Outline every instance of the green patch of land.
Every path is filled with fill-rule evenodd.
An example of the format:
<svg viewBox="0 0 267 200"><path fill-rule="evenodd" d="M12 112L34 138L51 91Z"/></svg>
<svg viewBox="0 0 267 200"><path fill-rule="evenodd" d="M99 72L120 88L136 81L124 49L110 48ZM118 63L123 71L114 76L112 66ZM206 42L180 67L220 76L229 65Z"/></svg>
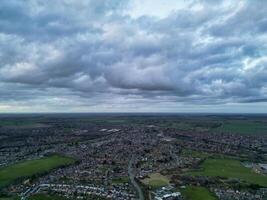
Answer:
<svg viewBox="0 0 267 200"><path fill-rule="evenodd" d="M0 196L0 200L18 200L21 199L17 196Z"/></svg>
<svg viewBox="0 0 267 200"><path fill-rule="evenodd" d="M254 121L250 120L235 120L231 121L227 121L221 125L221 126L214 129L217 132L231 133L248 134L266 134L267 132L267 124L263 122Z"/></svg>
<svg viewBox="0 0 267 200"><path fill-rule="evenodd" d="M38 195L34 195L27 199L30 200L65 200L67 199L59 196L53 195L51 195L47 196L49 195L40 194L36 194Z"/></svg>
<svg viewBox="0 0 267 200"><path fill-rule="evenodd" d="M130 182L129 181L129 177L122 177L114 179L112 181L113 184L122 184Z"/></svg>
<svg viewBox="0 0 267 200"><path fill-rule="evenodd" d="M212 156L212 154L205 152L196 151L188 149L184 149L182 152L183 157L184 156L188 156L196 158L206 158Z"/></svg>
<svg viewBox="0 0 267 200"><path fill-rule="evenodd" d="M228 159L243 160L248 158L248 155L244 154L239 154L237 158L237 156L223 155L225 154L212 153L200 151L197 151L189 149L183 149L182 154L180 155L188 157L189 156L195 158L205 159L208 158L213 158Z"/></svg>
<svg viewBox="0 0 267 200"><path fill-rule="evenodd" d="M2 168L0 168L0 188L8 185L17 180L22 178L29 177L47 172L48 172L53 169L71 164L72 164L76 161L72 158L56 155L51 155L53 156L45 157L40 159L25 161L9 166Z"/></svg>
<svg viewBox="0 0 267 200"><path fill-rule="evenodd" d="M216 177L233 178L238 179L242 181L244 181L250 184L257 184L261 186L267 186L267 176L262 175L254 172L250 169L243 166L239 160L227 159L216 159L208 158L203 162L201 166L201 170L193 171L188 173L188 175L195 176L201 176Z"/></svg>
<svg viewBox="0 0 267 200"><path fill-rule="evenodd" d="M217 200L216 196L207 189L203 187L189 186L182 190L181 189L182 196L184 196L186 200Z"/></svg>
<svg viewBox="0 0 267 200"><path fill-rule="evenodd" d="M0 120L0 127L21 129L19 128L24 129L42 128L46 128L51 126L50 125L42 123L37 121L31 120L18 120L14 119L12 120Z"/></svg>
<svg viewBox="0 0 267 200"><path fill-rule="evenodd" d="M227 119L222 117L215 119L211 117L201 118L195 118L191 118L181 119L177 120L173 119L166 120L161 123L161 122L157 123L157 126L163 127L174 128L178 130L185 131L204 131L202 132L211 131L217 133L221 133L221 132L225 133L236 134L253 135L257 134L258 135L267 134L267 126L266 121L262 119L250 118L239 119L235 118L231 119Z"/></svg>
<svg viewBox="0 0 267 200"><path fill-rule="evenodd" d="M162 175L159 173L155 173L150 175L149 176L149 177L142 180L141 182L146 185L149 186L154 189L162 187L167 185L171 182L170 181L167 177Z"/></svg>
<svg viewBox="0 0 267 200"><path fill-rule="evenodd" d="M101 118L95 117L97 118L88 118L80 120L80 121L90 123L98 124L98 125L100 124L101 125L103 124L118 125L127 123L128 121L124 119L116 118L100 117Z"/></svg>

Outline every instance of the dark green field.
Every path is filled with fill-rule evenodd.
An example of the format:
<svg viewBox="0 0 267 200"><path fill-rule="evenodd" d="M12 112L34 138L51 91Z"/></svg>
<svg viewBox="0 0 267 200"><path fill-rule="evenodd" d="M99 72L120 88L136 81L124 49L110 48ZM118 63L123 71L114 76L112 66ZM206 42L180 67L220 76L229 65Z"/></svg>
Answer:
<svg viewBox="0 0 267 200"><path fill-rule="evenodd" d="M207 189L203 187L189 186L185 188L187 189L180 190L183 196L187 200L217 200L216 196L213 194Z"/></svg>
<svg viewBox="0 0 267 200"><path fill-rule="evenodd" d="M28 197L28 200L66 200L66 198L61 197L53 195L54 196L50 195L50 196L42 194L38 194L33 196L32 195L29 199Z"/></svg>
<svg viewBox="0 0 267 200"><path fill-rule="evenodd" d="M116 178L112 180L112 183L115 184L122 184L130 182L129 181L129 177L119 177L121 178Z"/></svg>
<svg viewBox="0 0 267 200"><path fill-rule="evenodd" d="M39 159L21 162L7 167L1 168L0 169L0 188L8 185L17 180L21 178L29 177L47 172L55 168L72 164L76 161L75 160L71 158L57 155L52 155L54 156L51 156Z"/></svg>
<svg viewBox="0 0 267 200"><path fill-rule="evenodd" d="M215 177L236 178L251 184L257 184L261 186L267 186L267 176L262 175L254 172L250 169L243 166L238 160L226 159L215 159L209 158L201 165L201 169L202 170L189 172L188 175L195 176L202 176Z"/></svg>
<svg viewBox="0 0 267 200"><path fill-rule="evenodd" d="M239 134L250 135L267 135L267 124L265 121L243 120L221 120L217 122L206 120L202 121L190 121L176 122L178 123L173 122L170 127L177 128L175 129L187 131L185 130L205 131L219 133Z"/></svg>
<svg viewBox="0 0 267 200"><path fill-rule="evenodd" d="M216 132L232 133L236 133L252 135L258 134L256 135L263 134L267 134L267 125L265 121L265 123L260 121L246 120L236 120L232 121L228 121L223 124L219 127L213 130L217 131Z"/></svg>
<svg viewBox="0 0 267 200"><path fill-rule="evenodd" d="M57 195L53 195L41 194L37 194L32 196L26 199L29 200L70 200L69 198L65 198ZM93 195L89 196L88 195L88 199L97 200L107 200L104 198L99 196Z"/></svg>

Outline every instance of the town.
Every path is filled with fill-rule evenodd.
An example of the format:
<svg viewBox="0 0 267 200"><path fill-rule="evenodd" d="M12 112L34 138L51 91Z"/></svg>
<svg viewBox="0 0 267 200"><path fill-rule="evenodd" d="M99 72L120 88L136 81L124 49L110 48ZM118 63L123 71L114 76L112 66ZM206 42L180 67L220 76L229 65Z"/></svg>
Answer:
<svg viewBox="0 0 267 200"><path fill-rule="evenodd" d="M0 123L0 199L19 199L23 200L56 199L104 199L125 200L144 199L153 200L194 200L196 195L200 199L241 200L248 200L252 199L263 200L267 198L267 116L263 115L249 116L215 115L129 115L125 114L117 115L88 115L84 114L60 115L1 115ZM249 125L255 129L244 129Z"/></svg>

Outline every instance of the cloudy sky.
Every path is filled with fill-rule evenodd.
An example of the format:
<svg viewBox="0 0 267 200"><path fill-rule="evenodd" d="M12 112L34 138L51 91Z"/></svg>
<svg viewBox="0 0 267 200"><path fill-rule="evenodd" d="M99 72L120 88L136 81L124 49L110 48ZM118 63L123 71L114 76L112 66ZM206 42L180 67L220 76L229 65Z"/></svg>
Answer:
<svg viewBox="0 0 267 200"><path fill-rule="evenodd" d="M199 0L84 0L0 0L0 112L267 112L267 1L259 0L236 1L230 0L223 1Z"/></svg>

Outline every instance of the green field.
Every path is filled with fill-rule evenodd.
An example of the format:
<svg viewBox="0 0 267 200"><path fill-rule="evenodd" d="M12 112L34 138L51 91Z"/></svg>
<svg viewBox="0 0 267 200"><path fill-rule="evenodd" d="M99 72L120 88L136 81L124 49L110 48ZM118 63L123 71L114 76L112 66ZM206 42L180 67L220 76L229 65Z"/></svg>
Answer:
<svg viewBox="0 0 267 200"><path fill-rule="evenodd" d="M33 124L32 122L23 121L13 120L0 120L0 126L19 126Z"/></svg>
<svg viewBox="0 0 267 200"><path fill-rule="evenodd" d="M1 198L0 196L0 200L14 200L14 199L10 197L11 198L7 197L5 197Z"/></svg>
<svg viewBox="0 0 267 200"><path fill-rule="evenodd" d="M188 156L196 158L202 158L202 159L212 156L213 154L205 152L196 151L188 149L183 149L182 154L184 156Z"/></svg>
<svg viewBox="0 0 267 200"><path fill-rule="evenodd" d="M186 200L217 200L216 196L207 189L203 187L189 186L182 190L181 191L183 197L184 195L185 199Z"/></svg>
<svg viewBox="0 0 267 200"><path fill-rule="evenodd" d="M42 194L39 194L32 196L29 198L27 199L29 200L66 200L66 198L61 197L53 195L54 196L50 196Z"/></svg>
<svg viewBox="0 0 267 200"><path fill-rule="evenodd" d="M115 184L122 184L130 182L129 181L129 177L119 177L121 178L112 179L112 183Z"/></svg>
<svg viewBox="0 0 267 200"><path fill-rule="evenodd" d="M163 121L161 124L160 122L156 125L163 127L174 128L178 130L185 131L204 131L219 133L223 132L224 133L251 135L258 135L267 134L267 125L266 120L260 119L255 119L251 118L245 119L228 119L220 118L216 119L216 120L211 117L209 118L190 118L177 120L173 120L175 119Z"/></svg>
<svg viewBox="0 0 267 200"><path fill-rule="evenodd" d="M243 166L240 162L241 161L230 159L217 159L207 158L201 166L201 170L189 172L188 175L197 176L221 177L230 178L236 178L251 184L257 184L263 186L267 186L267 176L262 175L254 172L250 169Z"/></svg>
<svg viewBox="0 0 267 200"><path fill-rule="evenodd" d="M0 196L0 200L20 200L20 197L15 195L13 196L7 196L3 195L5 196L1 195Z"/></svg>
<svg viewBox="0 0 267 200"><path fill-rule="evenodd" d="M204 159L208 158L212 158L229 159L233 159L238 160L247 159L248 157L247 155L243 154L239 154L238 156L234 156L226 155L215 153L210 153L201 151L197 151L189 149L184 149L183 148L181 156L182 155L183 156Z"/></svg>
<svg viewBox="0 0 267 200"><path fill-rule="evenodd" d="M263 122L259 122L250 120L234 120L232 121L227 121L224 123L219 127L214 129L217 132L231 133L248 134L267 134L267 124Z"/></svg>
<svg viewBox="0 0 267 200"><path fill-rule="evenodd" d="M155 173L150 175L149 176L149 177L142 180L141 182L144 184L149 186L154 189L162 187L168 185L170 181L169 180L166 176L164 176L159 173Z"/></svg>
<svg viewBox="0 0 267 200"><path fill-rule="evenodd" d="M20 120L16 119L10 120L11 119L7 120L0 119L0 127L10 128L15 129L25 129L42 128L46 128L51 126L47 124L46 124L33 120L27 119L29 120Z"/></svg>
<svg viewBox="0 0 267 200"><path fill-rule="evenodd" d="M21 178L29 177L47 172L55 168L56 168L67 165L72 164L76 161L75 160L71 158L57 155L52 155L54 156L51 156L39 159L26 161L2 168L0 168L0 188L8 185L17 180Z"/></svg>

